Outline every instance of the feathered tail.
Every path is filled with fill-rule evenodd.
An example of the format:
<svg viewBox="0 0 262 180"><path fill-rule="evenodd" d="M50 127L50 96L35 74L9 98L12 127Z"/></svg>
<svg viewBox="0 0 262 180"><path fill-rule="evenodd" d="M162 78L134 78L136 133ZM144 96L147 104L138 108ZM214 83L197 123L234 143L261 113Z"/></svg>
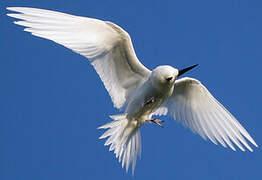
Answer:
<svg viewBox="0 0 262 180"><path fill-rule="evenodd" d="M132 161L132 174L134 174L135 167L136 163L137 155L141 156L141 138L139 128L133 124L126 118L126 114L122 114L118 115L110 116L113 120L113 121L102 126L97 129L109 129L98 139L108 138L105 143L104 146L110 145L109 151L115 150L114 151L114 153L119 160L120 163L122 160L122 167L123 169L125 165L126 167L126 172L127 172L130 164Z"/></svg>

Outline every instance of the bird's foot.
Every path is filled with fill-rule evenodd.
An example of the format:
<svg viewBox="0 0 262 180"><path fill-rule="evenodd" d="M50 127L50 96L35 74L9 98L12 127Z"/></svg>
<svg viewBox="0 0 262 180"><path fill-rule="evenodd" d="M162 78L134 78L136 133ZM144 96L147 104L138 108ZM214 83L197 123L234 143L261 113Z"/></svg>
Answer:
<svg viewBox="0 0 262 180"><path fill-rule="evenodd" d="M161 124L160 123L160 122L164 122L164 120L154 119L153 119L149 120L149 121L154 123L160 126L161 127L165 127Z"/></svg>

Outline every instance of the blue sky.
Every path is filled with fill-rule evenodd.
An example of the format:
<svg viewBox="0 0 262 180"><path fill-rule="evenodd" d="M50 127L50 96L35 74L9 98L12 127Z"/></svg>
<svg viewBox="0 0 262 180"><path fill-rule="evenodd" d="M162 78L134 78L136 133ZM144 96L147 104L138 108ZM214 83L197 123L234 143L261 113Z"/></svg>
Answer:
<svg viewBox="0 0 262 180"><path fill-rule="evenodd" d="M65 48L50 41L39 38L22 31L23 28L13 24L14 19L7 17L5 7L10 6L25 6L42 8L111 21L119 25L130 33L137 55L144 65L151 69L159 65L168 64L178 68L183 68L196 63L201 64L195 70L191 71L186 75L199 79L213 94L216 98L230 110L253 137L261 147L262 130L261 112L262 88L261 82L262 50L262 1L249 1L226 0L214 1L205 0L167 1L122 1L118 0L112 1L92 0L57 1L1 0L0 5L1 14L0 45L1 54L0 67L0 80L1 84L0 93L0 112L1 116L0 127L0 179L7 180L55 180L59 179L68 180L111 179L200 179L205 180L238 179L261 179L261 165L262 159L261 148L254 148L254 152L234 152L229 149L214 145L210 141L205 141L180 125L170 118L164 117L165 123L165 129L149 124L142 128L142 159L138 160L134 178L130 173L126 174L117 161L112 152L108 152L108 148L103 146L105 140L97 140L102 131L95 129L109 121L108 115L120 113L112 105L110 98L94 70L85 58Z"/></svg>

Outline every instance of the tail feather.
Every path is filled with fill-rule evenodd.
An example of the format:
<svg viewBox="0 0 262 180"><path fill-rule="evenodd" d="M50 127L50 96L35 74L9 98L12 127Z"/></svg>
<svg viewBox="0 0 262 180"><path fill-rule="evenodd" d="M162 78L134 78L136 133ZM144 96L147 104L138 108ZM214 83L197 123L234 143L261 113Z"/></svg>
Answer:
<svg viewBox="0 0 262 180"><path fill-rule="evenodd" d="M141 138L139 128L136 126L132 125L126 117L126 114L123 114L119 115L110 116L113 120L113 121L99 127L98 129L109 129L105 132L99 138L99 139L108 138L105 143L104 146L110 145L109 151L115 150L114 151L114 153L119 160L119 162L122 162L122 169L125 166L127 172L129 168L129 166L132 162L132 173L134 174L137 156L141 156Z"/></svg>

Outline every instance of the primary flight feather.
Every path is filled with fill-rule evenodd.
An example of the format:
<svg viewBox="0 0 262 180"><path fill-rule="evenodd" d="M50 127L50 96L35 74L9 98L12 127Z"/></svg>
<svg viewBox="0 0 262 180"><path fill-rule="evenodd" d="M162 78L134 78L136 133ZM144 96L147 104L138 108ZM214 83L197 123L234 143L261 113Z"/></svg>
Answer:
<svg viewBox="0 0 262 180"><path fill-rule="evenodd" d="M168 115L200 135L203 139L209 139L215 144L219 143L225 147L229 146L231 149L235 150L234 144L244 152L246 147L248 150L253 151L246 139L256 146L257 145L250 135L227 109L215 99L207 89L198 80L191 78L187 78L176 79L181 75L187 71L195 67L196 65L181 70L168 66L159 66L151 71L140 62L136 56L129 34L117 25L111 22L84 17L76 16L58 12L34 8L20 7L9 7L6 9L19 13L11 13L6 15L22 20L13 23L26 27L24 30L31 33L36 36L51 40L68 48L86 57L94 67L103 82L105 87L109 93L115 107L119 109L125 107L124 113L119 115L109 116L114 120L98 128L101 129L108 129L100 138L108 138L104 145L110 145L109 151L114 151L116 156L128 172L130 163L134 172L137 156L141 154L141 141L139 128L144 124L148 122L152 122L162 126L159 119L152 119L152 115Z"/></svg>

